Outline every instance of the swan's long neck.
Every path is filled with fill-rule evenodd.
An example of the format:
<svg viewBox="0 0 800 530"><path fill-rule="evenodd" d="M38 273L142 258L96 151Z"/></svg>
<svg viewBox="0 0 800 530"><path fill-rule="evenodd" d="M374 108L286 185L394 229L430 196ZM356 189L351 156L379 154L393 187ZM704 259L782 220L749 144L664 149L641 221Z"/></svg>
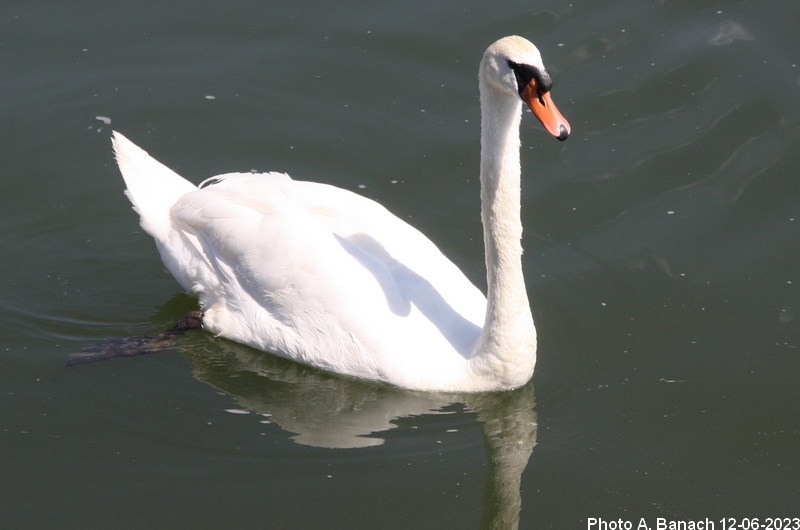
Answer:
<svg viewBox="0 0 800 530"><path fill-rule="evenodd" d="M521 179L519 130L521 118L521 100L499 93L481 79L481 165L480 169L482 212L488 288L486 317L475 360L490 370L494 377L511 386L527 382L532 374L536 357L536 336L524 282L521 259L522 252L521 239L522 234L520 189Z"/></svg>

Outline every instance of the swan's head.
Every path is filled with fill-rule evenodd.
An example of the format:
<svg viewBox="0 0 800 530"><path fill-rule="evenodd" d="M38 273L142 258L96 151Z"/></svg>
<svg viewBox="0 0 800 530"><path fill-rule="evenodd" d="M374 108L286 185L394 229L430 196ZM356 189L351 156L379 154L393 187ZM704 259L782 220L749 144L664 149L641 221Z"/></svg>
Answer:
<svg viewBox="0 0 800 530"><path fill-rule="evenodd" d="M520 98L526 103L548 132L560 140L564 140L569 136L571 129L569 124L554 105L550 95L552 81L543 64L539 50L527 39L517 36L509 36L496 41L487 49L481 62L480 79L489 88L513 98Z"/></svg>

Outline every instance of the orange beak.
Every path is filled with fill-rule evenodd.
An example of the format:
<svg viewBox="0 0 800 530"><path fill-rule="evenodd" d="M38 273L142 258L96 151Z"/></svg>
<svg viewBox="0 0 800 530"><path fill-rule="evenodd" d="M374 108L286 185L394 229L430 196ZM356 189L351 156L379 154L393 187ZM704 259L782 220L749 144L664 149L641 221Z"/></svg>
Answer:
<svg viewBox="0 0 800 530"><path fill-rule="evenodd" d="M531 80L521 94L522 99L523 99L548 132L561 141L566 140L571 131L570 125L567 121L561 114L553 102L549 91L540 94L537 88L535 80Z"/></svg>

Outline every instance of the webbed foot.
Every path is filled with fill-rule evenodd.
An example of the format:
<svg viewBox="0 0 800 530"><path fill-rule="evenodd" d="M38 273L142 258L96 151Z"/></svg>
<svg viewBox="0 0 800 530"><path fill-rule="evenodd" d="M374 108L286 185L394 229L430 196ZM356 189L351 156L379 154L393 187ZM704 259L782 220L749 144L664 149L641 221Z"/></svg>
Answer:
<svg viewBox="0 0 800 530"><path fill-rule="evenodd" d="M111 338L101 343L87 347L79 352L70 354L67 363L67 367L81 364L102 361L119 357L131 357L140 355L157 353L174 345L178 337L188 330L201 329L203 322L203 315L202 311L195 310L180 319L173 328L154 336L122 337Z"/></svg>

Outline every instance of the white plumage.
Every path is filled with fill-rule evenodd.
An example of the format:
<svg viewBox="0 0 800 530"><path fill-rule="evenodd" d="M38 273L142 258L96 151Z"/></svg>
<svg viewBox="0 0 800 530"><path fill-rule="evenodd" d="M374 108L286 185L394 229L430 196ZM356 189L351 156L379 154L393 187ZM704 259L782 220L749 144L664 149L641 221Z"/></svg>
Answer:
<svg viewBox="0 0 800 530"><path fill-rule="evenodd" d="M197 187L170 170L118 133L114 133L113 144L130 199L141 218L141 226L154 237L164 263L183 288L199 296L204 328L218 335L325 370L418 390L477 391L513 388L524 384L532 376L536 355L535 332L522 277L519 216L519 126L522 96L549 130L563 140L570 129L540 86L535 98L542 105L542 91L549 106L538 111L523 91L540 79L520 74L518 65L529 65L545 73L536 47L520 37L507 37L489 47L481 64L482 140L481 180L489 288L489 301L425 236L374 201L330 185L296 181L280 173L249 174L233 173L214 177Z"/></svg>

